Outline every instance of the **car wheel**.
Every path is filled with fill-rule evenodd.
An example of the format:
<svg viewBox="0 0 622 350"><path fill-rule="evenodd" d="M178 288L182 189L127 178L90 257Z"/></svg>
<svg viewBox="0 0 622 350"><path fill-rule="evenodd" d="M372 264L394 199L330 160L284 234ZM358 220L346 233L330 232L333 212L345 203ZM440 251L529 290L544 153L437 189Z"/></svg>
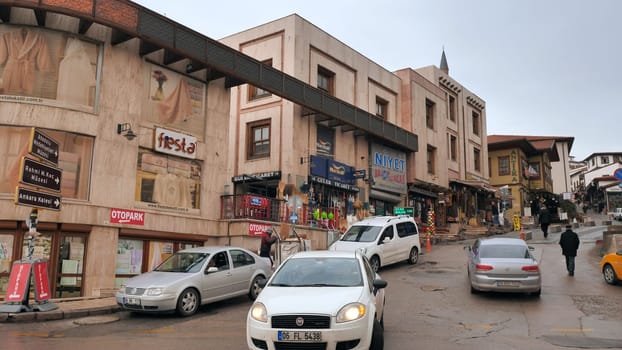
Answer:
<svg viewBox="0 0 622 350"><path fill-rule="evenodd" d="M378 256L376 255L375 255L371 257L369 261L371 266L374 271L375 272L377 272L379 270L380 266L380 260Z"/></svg>
<svg viewBox="0 0 622 350"><path fill-rule="evenodd" d="M177 302L177 306L176 310L179 315L184 316L189 316L194 314L198 310L199 302L199 298L198 294L196 290L192 288L188 288L183 291L179 297Z"/></svg>
<svg viewBox="0 0 622 350"><path fill-rule="evenodd" d="M256 276L253 280L251 284L250 289L248 295L249 298L253 301L257 298L262 289L259 285L259 282L265 277L261 276Z"/></svg>
<svg viewBox="0 0 622 350"><path fill-rule="evenodd" d="M417 247L413 247L410 251L409 255L408 260L407 260L409 264L416 264L418 261L419 256L419 252Z"/></svg>
<svg viewBox="0 0 622 350"><path fill-rule="evenodd" d="M612 284L613 285L618 283L618 280L614 271L611 265L608 264L604 266L603 271L603 275L604 279L608 284Z"/></svg>
<svg viewBox="0 0 622 350"><path fill-rule="evenodd" d="M384 346L384 336L383 331L384 331L382 326L378 320L374 319L374 323L373 327L371 343L370 346L370 350L382 350Z"/></svg>
<svg viewBox="0 0 622 350"><path fill-rule="evenodd" d="M541 293L541 289L537 290L536 292L532 292L531 295L537 298L538 297L540 297Z"/></svg>

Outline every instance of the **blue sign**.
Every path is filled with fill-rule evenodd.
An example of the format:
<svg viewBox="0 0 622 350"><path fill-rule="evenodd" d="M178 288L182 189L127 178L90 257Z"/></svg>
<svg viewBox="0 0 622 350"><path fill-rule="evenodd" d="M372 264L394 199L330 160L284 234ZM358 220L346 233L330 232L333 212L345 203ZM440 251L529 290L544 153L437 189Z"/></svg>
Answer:
<svg viewBox="0 0 622 350"><path fill-rule="evenodd" d="M298 215L294 212L293 211L290 215L289 219L292 224L296 224L298 221Z"/></svg>
<svg viewBox="0 0 622 350"><path fill-rule="evenodd" d="M619 180L622 180L622 168L618 168L614 173L614 177Z"/></svg>

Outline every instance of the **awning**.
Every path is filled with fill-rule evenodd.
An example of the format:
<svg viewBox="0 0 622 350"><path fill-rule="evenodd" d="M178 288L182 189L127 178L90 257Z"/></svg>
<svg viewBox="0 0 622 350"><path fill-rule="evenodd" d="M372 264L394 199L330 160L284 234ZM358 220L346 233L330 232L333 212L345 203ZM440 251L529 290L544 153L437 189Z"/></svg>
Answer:
<svg viewBox="0 0 622 350"><path fill-rule="evenodd" d="M398 203L402 201L402 197L399 195L377 190L371 189L369 197L372 198L379 199L385 201L394 203Z"/></svg>
<svg viewBox="0 0 622 350"><path fill-rule="evenodd" d="M415 186L410 186L408 189L409 192L412 192L417 193L421 195L437 199L438 197L439 196L435 193L424 189L419 188Z"/></svg>
<svg viewBox="0 0 622 350"><path fill-rule="evenodd" d="M492 193L496 193L498 191L495 187L488 184L482 181L457 180L450 180L450 182L457 183L477 189L479 189L487 191Z"/></svg>

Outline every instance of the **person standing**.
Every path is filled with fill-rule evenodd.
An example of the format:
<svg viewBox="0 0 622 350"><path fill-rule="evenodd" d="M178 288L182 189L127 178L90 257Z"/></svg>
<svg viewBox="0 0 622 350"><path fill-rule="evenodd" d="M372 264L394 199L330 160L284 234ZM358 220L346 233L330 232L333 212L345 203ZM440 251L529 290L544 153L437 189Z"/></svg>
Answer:
<svg viewBox="0 0 622 350"><path fill-rule="evenodd" d="M559 243L562 249L562 253L565 257L567 269L569 276L574 276L575 264L575 259L580 242L577 233L574 232L571 225L566 225L566 231L562 233Z"/></svg>
<svg viewBox="0 0 622 350"><path fill-rule="evenodd" d="M273 236L273 231L270 227L262 234L261 241L260 250L260 254L258 254L262 257L269 258L272 265L273 264L274 264L271 254L270 255L271 250L271 246L276 242L277 238L274 234Z"/></svg>
<svg viewBox="0 0 622 350"><path fill-rule="evenodd" d="M544 238L546 239L548 235L548 228L551 222L551 217L549 209L547 207L543 206L540 211L539 216L540 226L543 232Z"/></svg>

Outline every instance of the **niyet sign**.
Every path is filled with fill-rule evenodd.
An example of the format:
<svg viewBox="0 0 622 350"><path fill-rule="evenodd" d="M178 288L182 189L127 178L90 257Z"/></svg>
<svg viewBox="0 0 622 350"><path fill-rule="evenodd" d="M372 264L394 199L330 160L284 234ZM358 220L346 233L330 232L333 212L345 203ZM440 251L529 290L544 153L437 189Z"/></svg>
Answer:
<svg viewBox="0 0 622 350"><path fill-rule="evenodd" d="M196 157L197 138L192 136L179 133L161 128L155 128L154 139L154 150L158 152L169 154L191 159L195 159Z"/></svg>
<svg viewBox="0 0 622 350"><path fill-rule="evenodd" d="M144 225L144 217L145 213L144 212L125 209L111 208L110 215L110 222L118 224Z"/></svg>
<svg viewBox="0 0 622 350"><path fill-rule="evenodd" d="M253 222L249 223L249 235L252 236L260 236L270 228L271 228L271 225L267 224L251 223Z"/></svg>
<svg viewBox="0 0 622 350"><path fill-rule="evenodd" d="M5 302L21 302L27 298L27 296L32 266L32 262L23 262L17 261L13 263L5 297Z"/></svg>

